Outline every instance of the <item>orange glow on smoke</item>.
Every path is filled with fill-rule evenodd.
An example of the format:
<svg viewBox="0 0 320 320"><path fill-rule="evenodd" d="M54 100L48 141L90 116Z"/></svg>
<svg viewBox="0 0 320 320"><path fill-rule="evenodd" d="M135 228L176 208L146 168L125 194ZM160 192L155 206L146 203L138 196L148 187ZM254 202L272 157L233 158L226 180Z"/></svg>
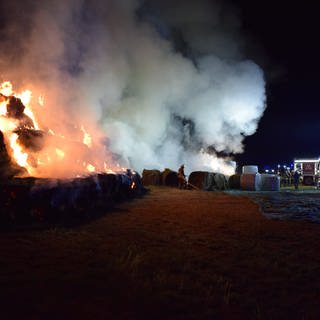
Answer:
<svg viewBox="0 0 320 320"><path fill-rule="evenodd" d="M12 85L9 81L5 81L0 86L0 131L3 133L7 151L12 161L25 169L29 175L40 177L72 177L95 172L113 172L112 167L107 165L105 161L107 156L104 151L105 147L101 144L100 140L103 135L92 122L91 124L85 115L82 121L80 115L76 118L69 114L67 108L63 108L59 103L59 98L47 106L44 101L48 102L44 95L38 93L35 98L31 90L24 90L20 92L15 92ZM22 116L15 104L19 105L20 100L25 108L22 107Z"/></svg>

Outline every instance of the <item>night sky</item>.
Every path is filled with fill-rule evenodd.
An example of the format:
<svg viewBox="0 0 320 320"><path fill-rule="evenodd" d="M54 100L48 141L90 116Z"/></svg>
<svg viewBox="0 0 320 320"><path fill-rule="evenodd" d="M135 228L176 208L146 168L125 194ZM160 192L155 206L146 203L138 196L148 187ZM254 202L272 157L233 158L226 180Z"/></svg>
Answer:
<svg viewBox="0 0 320 320"><path fill-rule="evenodd" d="M318 132L319 128L318 94L319 90L320 51L318 41L318 20L318 12L315 7L307 2L299 2L289 5L276 1L257 1L252 3L246 0L236 1L242 13L243 27L248 38L247 49L250 57L262 67L265 72L267 87L267 108L264 115L260 121L258 131L253 135L245 139L245 152L241 155L236 157L239 164L247 163L265 165L289 164L296 157L318 157L320 153Z"/></svg>

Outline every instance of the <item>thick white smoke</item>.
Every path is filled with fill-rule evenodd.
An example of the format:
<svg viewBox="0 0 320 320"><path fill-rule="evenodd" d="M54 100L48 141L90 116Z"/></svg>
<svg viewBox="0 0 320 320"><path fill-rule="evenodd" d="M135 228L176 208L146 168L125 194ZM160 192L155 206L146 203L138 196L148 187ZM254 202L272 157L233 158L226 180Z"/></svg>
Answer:
<svg viewBox="0 0 320 320"><path fill-rule="evenodd" d="M177 168L181 163L185 164L187 171L204 169L225 172L230 169L224 160L217 159L213 151L232 153L243 152L242 142L245 136L254 134L265 107L265 86L263 72L254 62L244 59L241 53L242 42L239 32L239 21L233 10L210 1L164 1L102 0L87 1L83 0L46 0L39 2L34 0L23 3L12 0L6 9L7 19L2 28L3 50L0 57L1 78L14 82L15 86L27 86L37 94L44 94L46 107L40 114L41 121L50 127L58 128L65 133L72 130L72 124L84 125L92 131L97 139L112 152L114 160L140 171L144 168ZM100 154L95 156L104 156L105 149Z"/></svg>

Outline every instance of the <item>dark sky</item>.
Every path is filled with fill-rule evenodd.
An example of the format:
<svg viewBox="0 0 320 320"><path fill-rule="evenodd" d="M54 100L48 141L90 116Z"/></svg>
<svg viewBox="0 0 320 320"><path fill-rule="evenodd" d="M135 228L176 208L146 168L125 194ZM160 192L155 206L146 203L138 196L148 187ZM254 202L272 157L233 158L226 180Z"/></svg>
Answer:
<svg viewBox="0 0 320 320"><path fill-rule="evenodd" d="M319 13L315 6L305 2L301 2L287 4L272 0L254 1L241 0L235 3L241 8L244 29L249 38L248 47L249 55L265 70L267 85L267 108L256 133L245 140L245 153L237 157L238 162L242 164L248 163L263 165L287 164L297 157L318 157L320 153L319 133L320 129L319 114L319 87L320 83L319 76L320 67L319 30Z"/></svg>

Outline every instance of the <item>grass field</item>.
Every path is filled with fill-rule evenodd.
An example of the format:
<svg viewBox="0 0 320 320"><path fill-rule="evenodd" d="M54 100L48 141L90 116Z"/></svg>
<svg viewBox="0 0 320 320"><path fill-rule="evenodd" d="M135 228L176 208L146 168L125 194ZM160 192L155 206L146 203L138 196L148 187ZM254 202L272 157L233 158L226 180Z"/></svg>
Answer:
<svg viewBox="0 0 320 320"><path fill-rule="evenodd" d="M99 219L85 225L67 229L59 228L40 230L0 233L0 319L312 319L320 319L320 225L312 223L268 220L261 215L258 205L248 198L215 192L191 191L152 186L145 197L122 204Z"/></svg>

